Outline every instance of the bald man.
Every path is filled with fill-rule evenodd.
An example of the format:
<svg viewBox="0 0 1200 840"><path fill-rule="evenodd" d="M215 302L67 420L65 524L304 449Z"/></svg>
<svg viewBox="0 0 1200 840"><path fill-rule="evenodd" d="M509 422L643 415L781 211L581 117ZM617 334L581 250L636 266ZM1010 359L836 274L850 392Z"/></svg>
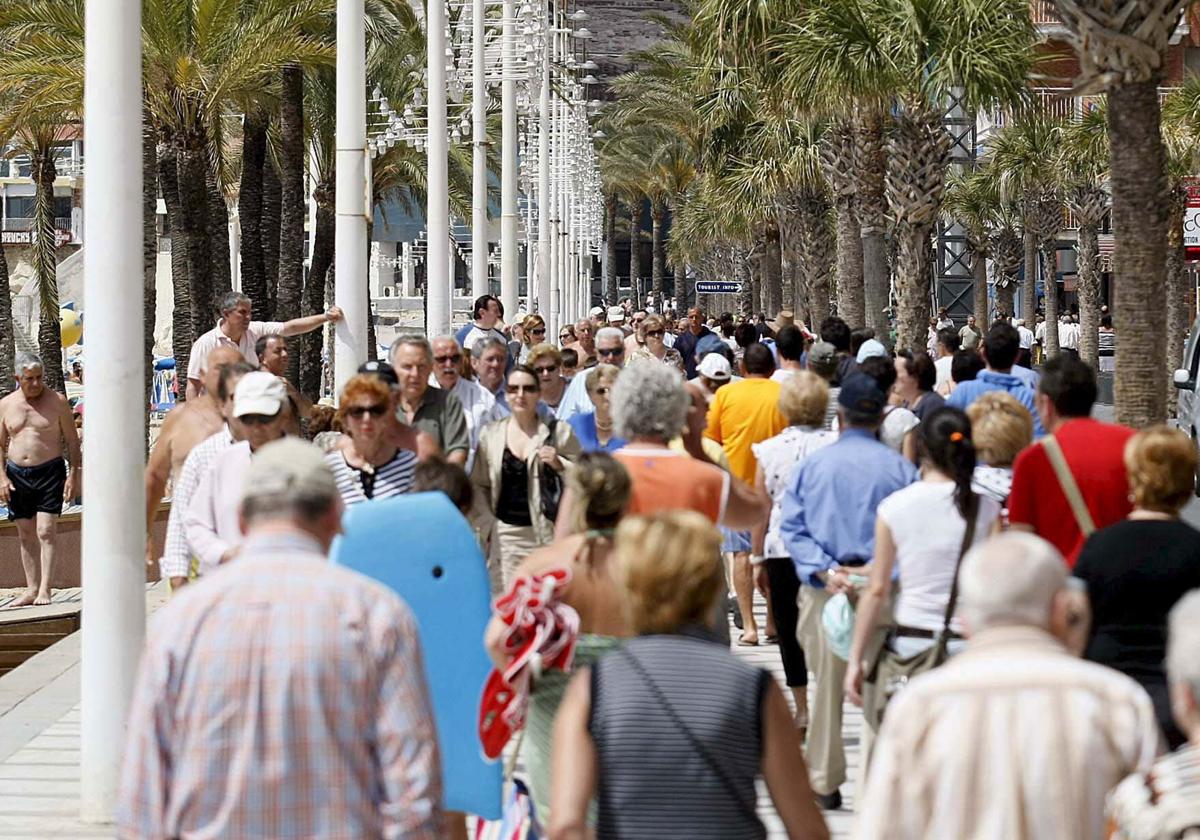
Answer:
<svg viewBox="0 0 1200 840"><path fill-rule="evenodd" d="M154 520L168 481L173 476L178 477L185 461L192 448L221 429L224 422L215 394L221 366L243 360L242 354L236 346L220 345L211 351L205 360L201 375L204 388L201 395L187 401L167 414L145 469L147 539L147 564L156 562L160 553L151 536Z"/></svg>

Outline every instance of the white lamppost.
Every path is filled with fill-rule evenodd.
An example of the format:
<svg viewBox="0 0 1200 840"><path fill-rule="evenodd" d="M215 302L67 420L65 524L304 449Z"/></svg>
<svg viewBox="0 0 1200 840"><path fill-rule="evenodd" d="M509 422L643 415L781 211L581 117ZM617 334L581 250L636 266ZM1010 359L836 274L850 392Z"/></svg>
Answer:
<svg viewBox="0 0 1200 840"><path fill-rule="evenodd" d="M517 209L518 195L517 112L515 66L515 0L503 0L502 70L501 217L501 303L510 322L515 317L518 305L519 281L518 227L519 219Z"/></svg>
<svg viewBox="0 0 1200 840"><path fill-rule="evenodd" d="M427 301L426 334L431 337L449 333L451 320L449 231L447 121L445 57L445 11L442 0L427 0L426 26L427 30L427 200L426 227L428 234L428 250L426 262L426 289Z"/></svg>
<svg viewBox="0 0 1200 840"><path fill-rule="evenodd" d="M84 476L90 476L81 545L83 594L81 666L81 819L90 822L111 822L117 795L126 726L145 628L145 539L142 429L147 395L144 384L142 225L142 168L141 6L139 0L87 0L85 11L85 133L88 145L88 187L84 195L84 216L88 221L90 246L85 254L84 283L88 324L88 420L84 432Z"/></svg>
<svg viewBox="0 0 1200 840"><path fill-rule="evenodd" d="M486 57L485 0L473 0L472 61L472 100L473 148L472 170L473 180L472 207L472 297L477 298L488 292L487 183L486 85L485 61Z"/></svg>
<svg viewBox="0 0 1200 840"><path fill-rule="evenodd" d="M339 395L343 385L366 358L368 303L368 214L371 209L370 190L366 175L367 155L364 0L337 0L336 116L335 251L335 300L345 316L335 329L334 393Z"/></svg>
<svg viewBox="0 0 1200 840"><path fill-rule="evenodd" d="M543 56L541 64L541 82L539 95L538 186L537 204L538 208L538 235L537 262L539 299L537 308L547 320L548 340L556 342L560 329L559 314L552 300L551 224L550 157L551 127L551 64L553 57L553 20L547 15L544 30Z"/></svg>

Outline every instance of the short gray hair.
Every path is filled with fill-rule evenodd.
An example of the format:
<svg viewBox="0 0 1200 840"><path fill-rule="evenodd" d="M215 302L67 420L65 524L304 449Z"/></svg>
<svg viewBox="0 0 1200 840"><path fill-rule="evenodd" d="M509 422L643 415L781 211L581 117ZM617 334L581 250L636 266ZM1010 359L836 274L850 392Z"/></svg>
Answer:
<svg viewBox="0 0 1200 840"><path fill-rule="evenodd" d="M494 348L499 348L507 354L508 348L506 343L494 335L487 335L480 338L473 343L471 347L471 352L472 358L477 359L481 357L487 351Z"/></svg>
<svg viewBox="0 0 1200 840"><path fill-rule="evenodd" d="M615 339L618 341L623 342L625 338L625 334L620 328L608 326L600 329L595 336L595 341L598 342L603 339Z"/></svg>
<svg viewBox="0 0 1200 840"><path fill-rule="evenodd" d="M685 389L682 376L677 370L656 360L639 360L624 368L615 385L611 396L615 429L619 436L629 440L639 437L646 437L666 443L679 435L684 427L692 401Z"/></svg>
<svg viewBox="0 0 1200 840"><path fill-rule="evenodd" d="M971 549L963 559L959 576L959 612L974 632L994 626L1007 625L1048 627L1053 598L1067 586L1067 568L1062 556L1052 544L1030 533L1008 532L991 538Z"/></svg>
<svg viewBox="0 0 1200 840"><path fill-rule="evenodd" d="M1200 701L1200 590L1193 590L1182 597L1170 611L1168 621L1169 630L1166 657L1168 678L1171 683L1188 685L1195 698Z"/></svg>
<svg viewBox="0 0 1200 840"><path fill-rule="evenodd" d="M29 370L36 368L44 370L44 366L42 360L37 355L26 352L22 352L17 355L14 365L14 369L17 377L19 377Z"/></svg>
<svg viewBox="0 0 1200 840"><path fill-rule="evenodd" d="M426 336L419 334L413 334L411 335L403 335L399 337L394 341L389 349L389 360L394 360L398 348L402 346L411 346L420 348L425 354L428 360L432 365L433 359L433 352L431 343Z"/></svg>
<svg viewBox="0 0 1200 840"><path fill-rule="evenodd" d="M219 310L222 316L235 309L242 303L252 303L251 299L243 293L235 291L229 291L222 296L219 303Z"/></svg>

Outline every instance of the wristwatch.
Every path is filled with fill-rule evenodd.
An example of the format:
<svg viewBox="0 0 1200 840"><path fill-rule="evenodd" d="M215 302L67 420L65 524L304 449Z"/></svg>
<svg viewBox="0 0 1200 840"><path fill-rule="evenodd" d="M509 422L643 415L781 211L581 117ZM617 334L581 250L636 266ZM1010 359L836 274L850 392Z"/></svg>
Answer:
<svg viewBox="0 0 1200 840"><path fill-rule="evenodd" d="M754 566L758 566L764 563L766 558L762 555L758 554L749 554L749 561L750 565Z"/></svg>

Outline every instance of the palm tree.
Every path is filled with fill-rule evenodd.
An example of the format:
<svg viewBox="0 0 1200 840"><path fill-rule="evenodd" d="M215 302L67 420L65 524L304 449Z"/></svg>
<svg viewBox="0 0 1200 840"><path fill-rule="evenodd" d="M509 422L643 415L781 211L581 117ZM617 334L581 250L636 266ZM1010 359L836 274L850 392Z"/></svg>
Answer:
<svg viewBox="0 0 1200 840"><path fill-rule="evenodd" d="M1166 313L1158 298L1166 282L1167 212L1166 158L1161 134L1158 90L1168 41L1188 3L1183 0L1171 0L1156 4L1113 4L1099 0L1055 0L1079 58L1080 74L1076 87L1083 92L1107 91L1113 226L1115 234L1114 269L1122 300L1115 312L1115 326L1120 337L1116 347L1115 380L1116 421L1137 427L1165 421L1166 397L1160 379L1166 363Z"/></svg>
<svg viewBox="0 0 1200 840"><path fill-rule="evenodd" d="M853 130L848 120L836 120L825 133L822 158L828 182L832 186L833 204L836 214L836 286L838 315L852 325L856 326L865 324L864 305L864 279L865 265L861 225L859 221L857 194L859 180L855 174L856 161Z"/></svg>
<svg viewBox="0 0 1200 840"><path fill-rule="evenodd" d="M1101 301L1098 234L1109 210L1110 198L1107 188L1108 141L1105 108L1097 107L1084 114L1081 120L1068 126L1063 134L1062 155L1063 193L1067 207L1073 213L1078 226L1077 253L1080 318L1080 355L1094 370L1099 371L1098 344L1099 316Z"/></svg>
<svg viewBox="0 0 1200 840"><path fill-rule="evenodd" d="M242 291L252 299L252 316L258 320L267 320L269 316L268 285L263 244L263 186L264 168L267 164L267 136L269 117L260 107L251 107L246 110L243 121L241 177L238 192L238 211L240 231L240 274Z"/></svg>

